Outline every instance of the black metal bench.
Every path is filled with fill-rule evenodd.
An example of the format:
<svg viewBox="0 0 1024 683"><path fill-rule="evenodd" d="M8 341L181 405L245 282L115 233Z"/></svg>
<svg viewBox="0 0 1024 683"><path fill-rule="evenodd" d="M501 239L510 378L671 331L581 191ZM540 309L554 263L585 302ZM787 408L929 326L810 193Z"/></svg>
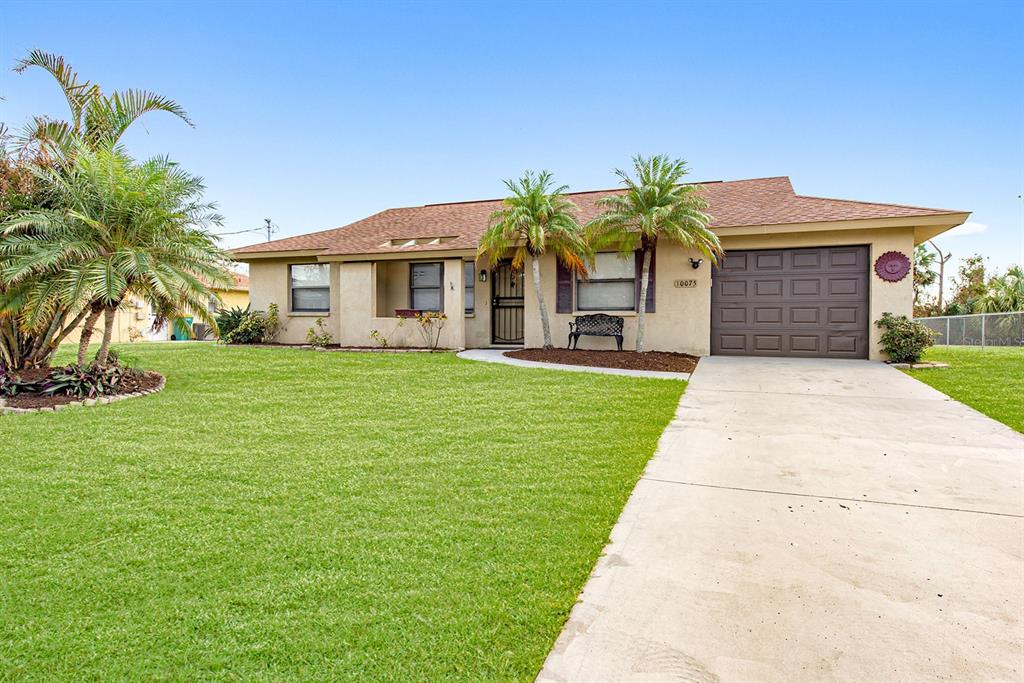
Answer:
<svg viewBox="0 0 1024 683"><path fill-rule="evenodd" d="M616 338L618 351L622 351L624 318L602 314L575 316L574 322L570 322L569 344L568 348L575 349L579 336L607 336Z"/></svg>

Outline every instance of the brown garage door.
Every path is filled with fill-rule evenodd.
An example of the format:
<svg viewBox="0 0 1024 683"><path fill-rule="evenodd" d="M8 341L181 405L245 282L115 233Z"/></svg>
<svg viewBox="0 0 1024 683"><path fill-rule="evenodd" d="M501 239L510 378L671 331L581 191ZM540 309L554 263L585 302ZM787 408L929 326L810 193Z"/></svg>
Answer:
<svg viewBox="0 0 1024 683"><path fill-rule="evenodd" d="M867 358L868 332L868 250L866 246L798 249L729 251L713 274L712 307L712 353L718 355L800 356L851 358Z"/></svg>

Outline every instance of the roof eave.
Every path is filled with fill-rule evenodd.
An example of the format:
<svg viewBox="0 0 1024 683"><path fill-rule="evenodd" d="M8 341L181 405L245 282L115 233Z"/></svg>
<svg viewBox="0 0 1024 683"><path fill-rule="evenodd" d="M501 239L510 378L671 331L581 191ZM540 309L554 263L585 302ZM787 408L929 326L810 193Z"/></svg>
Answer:
<svg viewBox="0 0 1024 683"><path fill-rule="evenodd" d="M951 212L947 213L903 216L845 219L821 221L741 225L723 226L713 227L712 230L721 237L800 232L810 232L834 230L854 230L911 227L915 229L915 237L919 228L939 234L965 221L971 212Z"/></svg>
<svg viewBox="0 0 1024 683"><path fill-rule="evenodd" d="M234 250L230 252L234 260L242 262L253 260L278 258L307 257L317 256L323 253L325 249L283 250L248 252Z"/></svg>

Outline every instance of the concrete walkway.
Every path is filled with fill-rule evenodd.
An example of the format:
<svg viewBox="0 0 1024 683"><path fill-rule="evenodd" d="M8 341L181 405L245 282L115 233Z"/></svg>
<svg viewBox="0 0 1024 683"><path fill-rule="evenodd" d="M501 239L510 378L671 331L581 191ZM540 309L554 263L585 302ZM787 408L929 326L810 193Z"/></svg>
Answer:
<svg viewBox="0 0 1024 683"><path fill-rule="evenodd" d="M687 380L691 377L689 373L683 373L660 371L649 371L561 364L540 362L511 358L504 355L505 349L470 349L457 353L458 357L478 361L501 363L515 366L540 368L578 372L583 372L640 377L679 380Z"/></svg>
<svg viewBox="0 0 1024 683"><path fill-rule="evenodd" d="M1024 675L1024 437L894 369L866 361L784 360L714 357L702 359L658 449L612 533L612 538L538 679L542 681L914 681L926 680L1021 681Z"/></svg>

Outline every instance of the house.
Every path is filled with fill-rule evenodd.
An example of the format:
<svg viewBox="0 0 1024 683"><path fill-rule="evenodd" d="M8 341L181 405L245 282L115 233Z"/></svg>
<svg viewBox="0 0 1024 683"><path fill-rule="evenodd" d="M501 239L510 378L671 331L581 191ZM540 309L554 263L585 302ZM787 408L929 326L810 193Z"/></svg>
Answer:
<svg viewBox="0 0 1024 683"><path fill-rule="evenodd" d="M129 296L115 314L112 336L112 341L116 343L124 343L141 340L154 341L165 341L174 338L185 338L190 332L191 318L185 317L171 329L166 325L157 330L152 329L155 315L139 297ZM211 312L224 308L229 309L234 307L247 308L249 301L249 277L233 272L234 282L230 288L212 288L215 295L209 302L209 308ZM105 327L104 320L101 315L91 340L96 341L101 338ZM69 334L64 343L79 343L80 327Z"/></svg>
<svg viewBox="0 0 1024 683"><path fill-rule="evenodd" d="M662 241L654 253L647 305L646 349L708 354L881 358L875 322L883 312L912 315L913 290L910 260L915 245L964 222L968 212L797 195L787 176L700 184L726 255L716 269L697 253ZM501 200L481 200L389 209L346 226L239 248L232 253L250 266L250 296L254 310L280 305L280 342L302 343L315 318L323 318L328 330L341 345L367 346L375 329L392 346L422 345L414 323L398 316L405 309L444 311L448 318L439 342L443 347L540 346L543 338L533 285L506 264L493 267L476 253L480 238ZM555 343L563 343L573 316L602 311L625 318L626 349L635 342L639 284L636 260L600 253L587 279L575 278L549 255L542 261L542 280ZM621 190L570 193L583 222L599 214L598 199ZM613 339L584 337L580 348L614 349Z"/></svg>

